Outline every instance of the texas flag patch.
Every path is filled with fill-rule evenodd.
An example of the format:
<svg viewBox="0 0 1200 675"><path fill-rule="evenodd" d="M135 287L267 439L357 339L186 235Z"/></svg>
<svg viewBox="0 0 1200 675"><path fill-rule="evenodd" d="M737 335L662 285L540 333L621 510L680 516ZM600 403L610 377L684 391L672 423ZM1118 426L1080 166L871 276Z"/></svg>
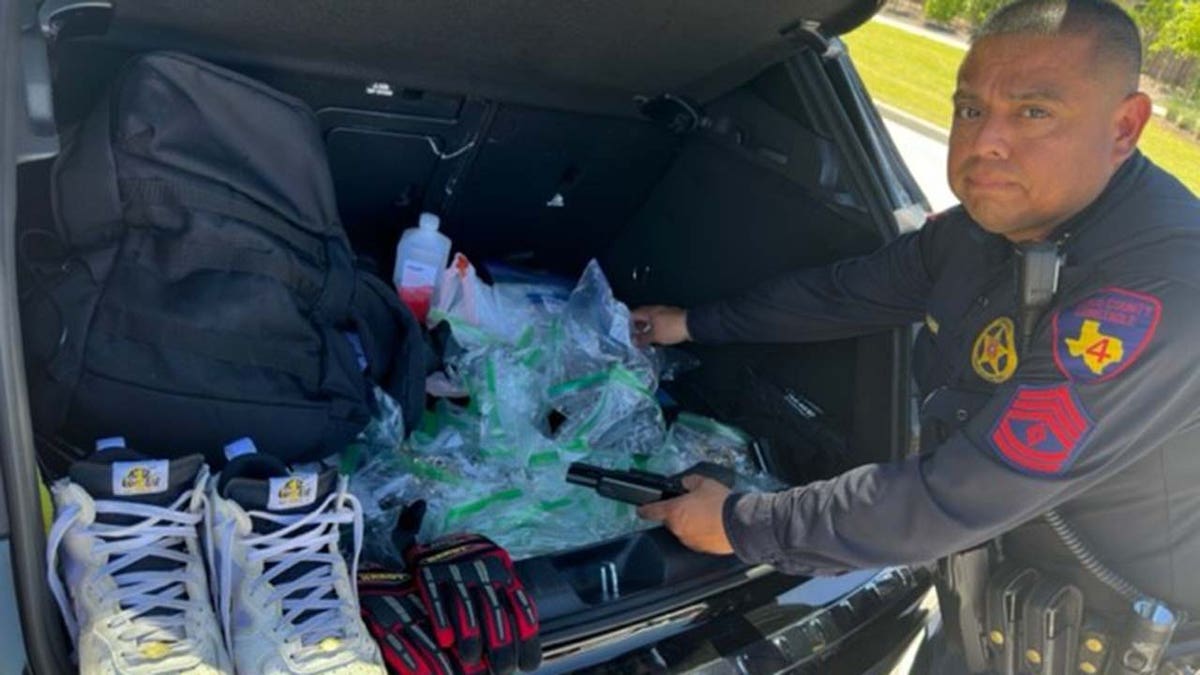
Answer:
<svg viewBox="0 0 1200 675"><path fill-rule="evenodd" d="M1157 328L1161 314L1161 302L1154 296L1118 288L1107 288L1092 294L1081 301L1056 313L1053 320L1054 358L1059 371L1073 382L1082 383L1100 382L1114 377L1134 362L1149 343Z"/></svg>
<svg viewBox="0 0 1200 675"><path fill-rule="evenodd" d="M1044 386L1019 385L992 429L989 439L994 448L1006 462L1027 473L1050 475L1061 474L1069 468L1091 434L1094 424L1068 384Z"/></svg>

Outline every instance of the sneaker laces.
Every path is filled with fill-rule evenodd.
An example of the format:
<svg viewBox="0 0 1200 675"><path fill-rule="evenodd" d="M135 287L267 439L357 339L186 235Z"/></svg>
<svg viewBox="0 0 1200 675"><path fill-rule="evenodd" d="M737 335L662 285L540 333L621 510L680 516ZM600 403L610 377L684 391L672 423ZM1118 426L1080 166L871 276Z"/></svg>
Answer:
<svg viewBox="0 0 1200 675"><path fill-rule="evenodd" d="M247 561L263 561L263 574L249 582L254 585L271 584L272 590L265 601L269 605L279 600L282 605L282 625L280 629L285 645L298 639L299 652L325 651L320 643L334 636L347 637L353 625L347 622L344 610L347 602L351 603L357 616L357 571L363 535L362 509L359 500L346 491L346 479L343 475L339 480L339 488L328 496L318 508L303 514L281 514L255 510L246 512L248 516L275 523L280 529L261 534L253 532L242 540L248 549ZM342 598L336 591L336 562L344 561L338 549L340 526L353 524L354 556L348 580L351 586L351 598ZM233 653L231 622L232 612L232 556L224 555L221 562L220 607L229 652ZM236 528L231 524L224 533L223 550L231 550ZM292 579L287 573L299 564L312 568Z"/></svg>
<svg viewBox="0 0 1200 675"><path fill-rule="evenodd" d="M188 597L186 568L191 559L187 543L198 539L197 527L204 517L201 512L193 513L186 509L193 495L194 489L183 493L168 507L126 501L96 500L93 505L97 518L85 531L98 542L90 549L95 556L108 555L108 561L98 572L113 579L115 587L100 597L101 606L117 605L121 611L104 619L107 628L117 631L120 655L128 661L152 660L158 663L175 654L195 654L195 647L186 632L187 613L200 599ZM67 533L82 515L81 505L73 504L65 508L54 523L49 534L47 559L49 584L74 643L78 643L79 627L68 600L65 585L57 570L59 549ZM179 563L174 569L138 569L139 563L154 558ZM99 522L99 516L106 514L142 519L127 526Z"/></svg>

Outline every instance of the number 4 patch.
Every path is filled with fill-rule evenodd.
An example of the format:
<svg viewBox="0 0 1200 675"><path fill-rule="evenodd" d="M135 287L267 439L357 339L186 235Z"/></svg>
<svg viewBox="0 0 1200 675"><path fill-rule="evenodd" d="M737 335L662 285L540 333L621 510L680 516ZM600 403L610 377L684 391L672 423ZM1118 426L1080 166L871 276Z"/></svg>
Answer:
<svg viewBox="0 0 1200 675"><path fill-rule="evenodd" d="M1100 382L1114 377L1133 363L1149 343L1155 332L1161 315L1161 302L1154 296L1118 288L1105 288L1055 314L1053 323L1055 352L1054 356L1057 367L1071 381L1079 383Z"/></svg>

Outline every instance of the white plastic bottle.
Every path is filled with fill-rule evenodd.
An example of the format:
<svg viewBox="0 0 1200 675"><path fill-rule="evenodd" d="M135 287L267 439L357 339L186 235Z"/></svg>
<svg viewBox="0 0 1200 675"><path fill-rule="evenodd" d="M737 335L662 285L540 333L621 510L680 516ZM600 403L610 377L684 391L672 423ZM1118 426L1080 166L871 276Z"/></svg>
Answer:
<svg viewBox="0 0 1200 675"><path fill-rule="evenodd" d="M420 323L425 321L437 283L448 262L451 245L450 239L437 231L441 222L437 215L430 213L421 213L418 227L405 230L398 244L393 281L401 300L408 306Z"/></svg>

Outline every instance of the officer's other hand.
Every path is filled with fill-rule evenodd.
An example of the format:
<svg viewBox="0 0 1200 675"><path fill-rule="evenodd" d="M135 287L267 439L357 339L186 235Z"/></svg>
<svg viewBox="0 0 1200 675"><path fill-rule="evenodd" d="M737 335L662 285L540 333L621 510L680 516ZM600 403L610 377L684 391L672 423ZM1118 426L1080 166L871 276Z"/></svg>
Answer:
<svg viewBox="0 0 1200 675"><path fill-rule="evenodd" d="M687 327L687 312L682 308L658 305L650 305L634 309L631 313L633 337L638 346L647 346L653 344L668 346L691 340Z"/></svg>
<svg viewBox="0 0 1200 675"><path fill-rule="evenodd" d="M722 555L732 554L733 550L725 532L722 516L723 504L731 490L716 480L696 475L688 475L681 480L688 493L676 498L644 505L638 508L638 515L645 519L662 522L687 547L700 552Z"/></svg>

